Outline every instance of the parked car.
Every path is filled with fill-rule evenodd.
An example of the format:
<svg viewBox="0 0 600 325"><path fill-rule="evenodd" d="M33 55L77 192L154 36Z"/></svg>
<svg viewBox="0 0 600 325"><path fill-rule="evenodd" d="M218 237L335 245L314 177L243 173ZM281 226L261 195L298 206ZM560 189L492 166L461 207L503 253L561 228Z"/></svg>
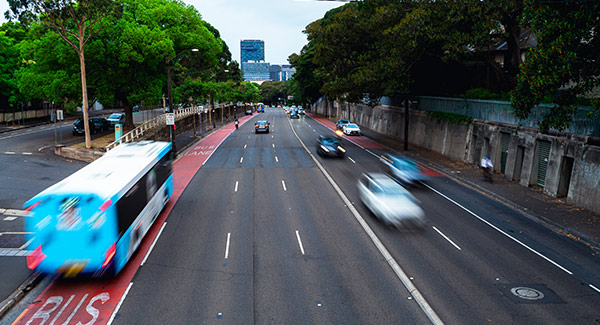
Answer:
<svg viewBox="0 0 600 325"><path fill-rule="evenodd" d="M106 119L102 117L93 117L88 120L90 131L90 133L97 133L106 131L110 129L111 127L110 123ZM85 133L84 127L83 118L79 118L73 125L73 129L72 131L73 135L81 135Z"/></svg>
<svg viewBox="0 0 600 325"><path fill-rule="evenodd" d="M340 158L344 157L346 150L343 148L338 140L330 136L321 135L317 140L317 153L321 156L329 156L340 157Z"/></svg>
<svg viewBox="0 0 600 325"><path fill-rule="evenodd" d="M255 123L255 133L264 132L269 133L269 122L265 120L260 120Z"/></svg>
<svg viewBox="0 0 600 325"><path fill-rule="evenodd" d="M125 118L125 113L112 113L107 119L110 123L111 125L120 124L124 124L125 122L126 116Z"/></svg>
<svg viewBox="0 0 600 325"><path fill-rule="evenodd" d="M360 135L361 133L359 126L353 123L349 123L349 124L344 125L342 129L343 133L347 135Z"/></svg>
<svg viewBox="0 0 600 325"><path fill-rule="evenodd" d="M388 226L393 226L399 228L422 228L425 223L425 214L412 194L388 176L382 173L368 173L361 175L357 183L360 200L375 216Z"/></svg>
<svg viewBox="0 0 600 325"><path fill-rule="evenodd" d="M336 124L336 129L341 130L342 130L344 125L346 125L350 123L350 121L346 119L339 119Z"/></svg>
<svg viewBox="0 0 600 325"><path fill-rule="evenodd" d="M380 160L384 163L384 169L388 175L403 185L412 185L424 181L428 178L419 167L415 161L407 157L391 154L383 154Z"/></svg>

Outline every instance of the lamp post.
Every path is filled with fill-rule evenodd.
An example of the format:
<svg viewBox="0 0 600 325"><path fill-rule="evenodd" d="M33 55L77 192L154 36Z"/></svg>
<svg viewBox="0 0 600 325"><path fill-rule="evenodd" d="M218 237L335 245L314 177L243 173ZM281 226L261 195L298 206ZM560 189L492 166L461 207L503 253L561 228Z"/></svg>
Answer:
<svg viewBox="0 0 600 325"><path fill-rule="evenodd" d="M171 69L170 69L172 61L179 57L182 53L186 51L196 52L200 51L197 49L187 49L182 51L178 54L172 59L167 59L166 62L167 84L167 94L169 102L167 113L174 113L173 104L172 92L171 77ZM170 132L170 137L172 148L172 155L174 159L177 153L176 152L176 147L174 125L175 121L173 121L173 124L169 126Z"/></svg>

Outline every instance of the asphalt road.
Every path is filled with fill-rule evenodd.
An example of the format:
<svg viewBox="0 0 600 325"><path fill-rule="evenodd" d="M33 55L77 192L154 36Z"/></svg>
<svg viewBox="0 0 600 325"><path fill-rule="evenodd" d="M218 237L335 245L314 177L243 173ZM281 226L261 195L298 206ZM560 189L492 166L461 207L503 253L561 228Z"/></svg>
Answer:
<svg viewBox="0 0 600 325"><path fill-rule="evenodd" d="M442 176L434 176L423 186L410 189L419 200L429 220L422 231L400 231L383 226L359 201L355 182L362 172L380 171L381 165L377 156L385 151L359 137L345 137L346 159L329 159L316 156L315 144L318 134L331 134L331 130L309 117L291 121L281 109L267 108L266 113L254 115L253 120L266 119L272 122L270 134L254 134L253 123L245 123L225 140L193 178L175 205L148 259L138 271L114 318L116 324L263 323L429 323L437 315L442 322L450 324L507 323L595 323L600 317L600 262L589 248L549 230L509 207ZM320 164L333 181L334 187L320 169ZM361 147L350 143L347 139L361 142ZM303 149L303 143L313 155Z"/></svg>

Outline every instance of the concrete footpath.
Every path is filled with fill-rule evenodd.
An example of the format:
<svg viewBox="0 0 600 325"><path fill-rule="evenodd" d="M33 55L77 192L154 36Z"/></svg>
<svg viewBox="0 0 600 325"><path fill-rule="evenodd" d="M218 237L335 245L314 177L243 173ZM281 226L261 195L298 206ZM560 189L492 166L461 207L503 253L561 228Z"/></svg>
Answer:
<svg viewBox="0 0 600 325"><path fill-rule="evenodd" d="M562 199L553 198L543 194L541 188L521 186L518 182L510 180L500 173L495 173L493 184L483 180L481 171L477 166L465 163L420 147L409 145L409 151L403 151L404 144L402 139L386 136L360 126L363 135L399 153L412 158L418 162L463 184L486 194L522 212L534 220L560 233L585 244L596 252L600 252L600 215L581 209L567 203ZM311 116L316 119L326 119L315 116ZM333 118L328 121L335 123Z"/></svg>

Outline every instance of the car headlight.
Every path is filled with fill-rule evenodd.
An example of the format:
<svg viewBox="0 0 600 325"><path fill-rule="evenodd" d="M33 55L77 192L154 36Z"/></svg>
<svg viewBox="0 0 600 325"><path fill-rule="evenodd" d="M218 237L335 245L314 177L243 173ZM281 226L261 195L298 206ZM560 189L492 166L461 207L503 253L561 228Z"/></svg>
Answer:
<svg viewBox="0 0 600 325"><path fill-rule="evenodd" d="M337 149L342 152L344 153L347 151L345 149L340 146L338 146Z"/></svg>
<svg viewBox="0 0 600 325"><path fill-rule="evenodd" d="M322 150L326 151L324 152L329 152L330 150L326 147L323 145L319 146L323 149Z"/></svg>

